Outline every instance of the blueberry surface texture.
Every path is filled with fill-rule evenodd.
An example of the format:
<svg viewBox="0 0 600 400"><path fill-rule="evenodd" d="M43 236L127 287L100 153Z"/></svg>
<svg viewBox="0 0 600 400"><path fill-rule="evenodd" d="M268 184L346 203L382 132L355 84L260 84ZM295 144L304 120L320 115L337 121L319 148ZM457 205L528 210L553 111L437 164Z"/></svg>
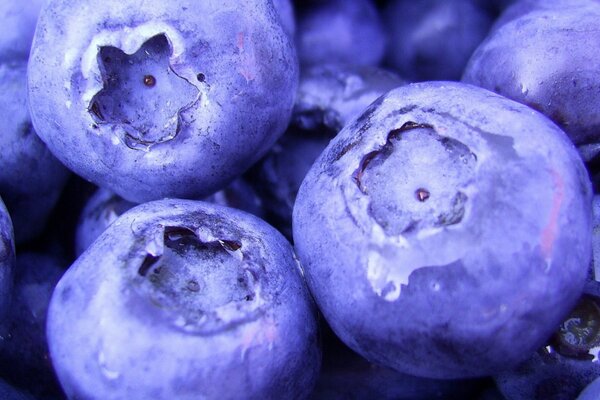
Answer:
<svg viewBox="0 0 600 400"><path fill-rule="evenodd" d="M228 1L133 1L51 0L42 10L32 49L28 74L29 95L33 122L37 132L53 153L68 167L81 176L134 202L142 202L166 197L201 198L221 189L261 157L283 132L289 122L298 80L298 68L295 50L270 0Z"/></svg>
<svg viewBox="0 0 600 400"><path fill-rule="evenodd" d="M592 0L573 0L567 7L549 6L532 6L529 12L524 11L495 29L475 51L466 68L462 80L485 88L527 105L545 114L561 127L577 145L598 142L600 129L600 116L596 111L600 104L600 59L598 55L600 43L600 3ZM518 2L513 7L520 7Z"/></svg>
<svg viewBox="0 0 600 400"><path fill-rule="evenodd" d="M293 232L296 249L315 299L334 332L351 348L370 361L413 375L436 378L462 378L489 375L519 364L539 348L571 310L583 290L591 259L591 184L579 155L565 133L540 113L488 91L470 85L448 82L430 82L403 86L384 95L336 136L317 160L300 187L293 213Z"/></svg>
<svg viewBox="0 0 600 400"><path fill-rule="evenodd" d="M35 238L41 233L52 210L56 204L69 176L68 170L59 162L35 133L28 110L27 95L27 58L0 64L0 120L3 121L0 132L0 194L11 214L17 243L21 243Z"/></svg>
<svg viewBox="0 0 600 400"><path fill-rule="evenodd" d="M180 200L161 200L143 204L130 210L117 219L70 268L57 285L49 307L47 332L51 358L62 386L69 398L102 399L259 399L306 398L314 386L320 366L320 353L316 320L316 308L306 287L291 246L276 230L257 218L244 212L203 202Z"/></svg>

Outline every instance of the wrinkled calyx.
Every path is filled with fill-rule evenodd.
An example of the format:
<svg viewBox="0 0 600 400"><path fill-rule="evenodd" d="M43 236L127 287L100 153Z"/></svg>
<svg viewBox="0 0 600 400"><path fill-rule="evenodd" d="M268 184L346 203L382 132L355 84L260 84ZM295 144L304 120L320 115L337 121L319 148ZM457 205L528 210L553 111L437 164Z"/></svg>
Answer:
<svg viewBox="0 0 600 400"><path fill-rule="evenodd" d="M132 149L163 142L174 138L181 129L182 118L181 113L195 102L199 95L199 90L185 79L176 74L170 66L171 46L166 36L162 33L147 40L138 51L130 55L115 47L107 46L99 47L98 62L104 87L91 99L89 111L97 125L107 124L118 126L124 130L124 140Z"/></svg>

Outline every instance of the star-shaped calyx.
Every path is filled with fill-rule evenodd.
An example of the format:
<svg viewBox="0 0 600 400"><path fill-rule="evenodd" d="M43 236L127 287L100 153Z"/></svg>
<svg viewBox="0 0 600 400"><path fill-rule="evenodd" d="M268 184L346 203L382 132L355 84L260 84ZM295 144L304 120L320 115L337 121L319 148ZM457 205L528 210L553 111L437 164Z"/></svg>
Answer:
<svg viewBox="0 0 600 400"><path fill-rule="evenodd" d="M166 35L162 34L153 37L146 41L136 53L129 55L118 48L110 46L101 47L98 54L98 61L103 81L103 89L98 92L91 101L89 110L97 124L112 124L121 126L125 132L125 139L130 147L147 146L172 139L179 132L181 121L181 113L195 103L199 96L199 90L185 79L177 75L170 66L169 58L172 51Z"/></svg>

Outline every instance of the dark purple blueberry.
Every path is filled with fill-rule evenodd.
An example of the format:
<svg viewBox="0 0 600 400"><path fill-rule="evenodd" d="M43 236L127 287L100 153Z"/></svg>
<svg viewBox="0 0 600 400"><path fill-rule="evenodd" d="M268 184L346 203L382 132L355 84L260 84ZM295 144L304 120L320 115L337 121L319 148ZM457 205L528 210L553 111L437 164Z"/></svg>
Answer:
<svg viewBox="0 0 600 400"><path fill-rule="evenodd" d="M463 81L486 88L529 106L545 114L561 127L576 144L599 142L600 114L595 111L600 107L600 58L596 56L600 51L600 1L576 1L570 8L550 7L537 8L500 26L480 45L471 58L463 76Z"/></svg>
<svg viewBox="0 0 600 400"><path fill-rule="evenodd" d="M574 399L583 389L600 375L600 363L597 356L600 351L600 284L596 281L589 281L583 295L574 309L545 346L532 355L528 360L512 370L504 372L496 377L497 385L508 400L549 400Z"/></svg>
<svg viewBox="0 0 600 400"><path fill-rule="evenodd" d="M257 166L253 168L252 175L262 199L270 221L289 238L291 238L292 209L298 189L303 179L315 160L329 142L345 124L361 114L369 104L388 91L406 83L395 74L375 67L358 67L349 65L329 64L305 69L301 77L299 89L290 127L283 136Z"/></svg>
<svg viewBox="0 0 600 400"><path fill-rule="evenodd" d="M0 3L0 64L17 60L27 60L29 53L38 15L41 7L45 0L30 0L26 1L16 0L2 0Z"/></svg>
<svg viewBox="0 0 600 400"><path fill-rule="evenodd" d="M297 41L298 55L302 65L319 65L327 63L337 63L375 66L379 64L385 52L386 40L380 16L375 6L371 0L327 0L329 1L316 2L308 8L301 10L298 15L297 34Z"/></svg>
<svg viewBox="0 0 600 400"><path fill-rule="evenodd" d="M0 326L0 376L21 387L27 388L33 393L40 396L60 396L61 391L57 381L49 358L46 337L46 318L48 305L55 286L64 271L64 264L53 256L31 253L20 253L17 259L17 265L11 307L6 321Z"/></svg>
<svg viewBox="0 0 600 400"><path fill-rule="evenodd" d="M299 190L293 217L294 242L310 288L326 320L345 343L368 360L413 375L436 378L472 377L493 374L522 362L545 342L579 298L588 272L591 252L591 186L581 159L566 135L544 116L527 107L471 85L448 82L431 82L404 86L388 93L373 103L363 115L343 129L315 162Z"/></svg>
<svg viewBox="0 0 600 400"><path fill-rule="evenodd" d="M11 214L17 243L21 243L33 239L41 233L45 226L47 218L56 204L68 177L68 171L52 154L36 134L32 125L27 103L27 59L8 63L0 63L0 120L3 121L0 131L0 194Z"/></svg>
<svg viewBox="0 0 600 400"><path fill-rule="evenodd" d="M369 362L352 351L331 333L326 325L323 334L323 363L320 375L315 389L310 398L312 400L364 400L368 399L387 400L458 400L473 399L475 394L481 390L484 384L489 384L489 380L440 380L416 377L398 372L392 369L377 365Z"/></svg>
<svg viewBox="0 0 600 400"><path fill-rule="evenodd" d="M459 80L466 64L474 50L484 39L491 25L491 19L486 12L478 7L470 0L423 0L419 1L407 0L392 0L384 12L384 19L389 38L386 60L389 65L398 71L400 75L412 81L439 80Z"/></svg>
<svg viewBox="0 0 600 400"><path fill-rule="evenodd" d="M259 399L306 398L314 385L320 364L315 307L304 283L300 267L288 242L275 229L248 213L203 202L183 200L162 200L137 206L121 216L77 260L57 285L50 304L48 316L48 340L53 363L62 386L69 398L102 399L191 399L254 398Z"/></svg>
<svg viewBox="0 0 600 400"><path fill-rule="evenodd" d="M32 117L37 133L59 159L74 172L130 201L140 202L166 197L200 198L221 189L261 157L284 131L289 122L298 81L298 64L293 44L281 26L271 0L209 2L189 0L157 1L134 0L130 1L52 0L42 10L32 49L29 68L29 89Z"/></svg>

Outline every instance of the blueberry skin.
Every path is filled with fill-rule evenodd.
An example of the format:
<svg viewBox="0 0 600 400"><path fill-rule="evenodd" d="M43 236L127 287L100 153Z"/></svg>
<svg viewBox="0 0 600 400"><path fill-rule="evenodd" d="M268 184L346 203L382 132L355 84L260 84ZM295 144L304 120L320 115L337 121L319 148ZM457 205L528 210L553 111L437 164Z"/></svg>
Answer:
<svg viewBox="0 0 600 400"><path fill-rule="evenodd" d="M439 80L459 80L468 61L473 52L486 36L492 21L488 14L469 0L425 0L416 2L411 0L396 0L389 3L383 15L389 39L386 62L402 76L412 81Z"/></svg>
<svg viewBox="0 0 600 400"><path fill-rule="evenodd" d="M489 375L518 364L539 348L572 308L583 288L591 256L591 187L582 161L564 133L546 118L527 107L471 85L448 82L431 82L401 86L380 98L358 119L344 128L319 157L301 185L294 208L293 227L295 245L313 295L329 324L345 343L368 360L413 375L436 378L456 378Z"/></svg>
<svg viewBox="0 0 600 400"><path fill-rule="evenodd" d="M533 10L498 27L475 51L466 68L462 80L491 90L536 109L549 117L562 128L576 145L597 142L600 125L600 116L595 112L600 104L600 61L597 56L600 39L600 3L592 1L578 1L567 9L549 6Z"/></svg>
<svg viewBox="0 0 600 400"><path fill-rule="evenodd" d="M283 132L289 122L298 80L298 66L294 47L283 30L270 0L228 1L223 2L183 0L171 1L108 1L101 4L91 0L51 0L42 11L31 54L29 69L29 92L33 121L37 132L55 155L68 167L85 178L120 195L129 201L140 202L166 197L200 198L219 190L259 159Z"/></svg>
<svg viewBox="0 0 600 400"><path fill-rule="evenodd" d="M352 119L360 115L369 104L387 91L406 83L395 74L376 67L332 64L309 67L302 72L297 98L292 117L292 123L284 135L261 161L251 170L257 190L261 196L270 221L290 239L292 235L292 211L297 192L304 177L316 159L334 136Z"/></svg>
<svg viewBox="0 0 600 400"><path fill-rule="evenodd" d="M57 201L69 175L68 171L52 154L34 131L28 109L27 98L27 59L23 61L15 61L8 63L0 63L0 118L3 122L0 132L0 192L10 212L14 225L16 242L21 243L33 239L43 230L46 221Z"/></svg>
<svg viewBox="0 0 600 400"><path fill-rule="evenodd" d="M146 398L158 399L305 398L314 385L320 365L320 351L317 341L316 309L305 286L291 246L277 231L252 215L240 211L202 202L179 200L162 200L137 206L121 216L100 237L69 269L58 284L50 304L48 319L48 340L53 363L62 386L69 398L103 399Z"/></svg>
<svg viewBox="0 0 600 400"><path fill-rule="evenodd" d="M34 33L39 12L45 0L33 0L24 2L19 0L3 0L0 4L0 20L2 23L0 30L0 63L9 62L15 60L27 60L30 51L31 43Z"/></svg>
<svg viewBox="0 0 600 400"><path fill-rule="evenodd" d="M386 40L381 19L375 6L371 0L356 0L352 1L340 0L330 0L317 3L299 13L297 27L297 41L298 55L302 65L318 65L326 63L336 63L377 66L384 56Z"/></svg>
<svg viewBox="0 0 600 400"><path fill-rule="evenodd" d="M10 216L1 198L0 199L0 323L4 320L10 305L10 295L13 284L13 273L15 266L15 244L13 226Z"/></svg>
<svg viewBox="0 0 600 400"><path fill-rule="evenodd" d="M7 319L0 327L0 375L21 387L27 387L31 392L40 396L57 396L61 394L49 357L46 336L46 317L48 305L55 286L64 271L65 263L53 256L41 253L21 252L18 257L11 305Z"/></svg>
<svg viewBox="0 0 600 400"><path fill-rule="evenodd" d="M596 400L600 398L600 378L599 378L595 380L583 390L577 398L576 400Z"/></svg>

